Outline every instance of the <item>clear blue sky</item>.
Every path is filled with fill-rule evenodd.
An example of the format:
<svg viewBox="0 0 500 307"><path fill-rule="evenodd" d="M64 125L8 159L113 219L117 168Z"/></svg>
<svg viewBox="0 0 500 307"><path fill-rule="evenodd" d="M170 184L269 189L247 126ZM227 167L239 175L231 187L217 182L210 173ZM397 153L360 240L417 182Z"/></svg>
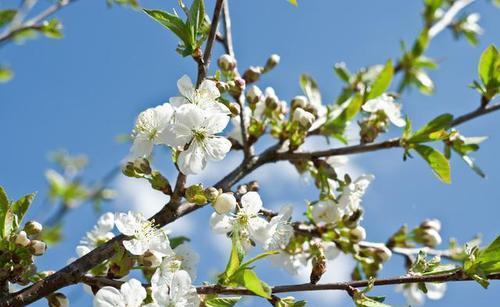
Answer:
<svg viewBox="0 0 500 307"><path fill-rule="evenodd" d="M0 85L0 129L1 133L0 182L13 198L32 191L41 192L33 207L33 217L52 208L42 207L46 187L44 172L50 165L46 158L48 152L61 148L90 155L91 163L86 176L91 179L101 177L127 154L128 145L115 143L114 136L130 132L135 116L143 109L163 102L176 93L176 81L183 73L195 78L195 66L191 58L182 59L174 52L177 41L173 35L140 12L122 8L107 9L103 1L79 1L61 12L65 36L62 40L37 39L20 46L10 45L0 50L0 60L14 68L17 76L9 83ZM332 72L333 63L344 61L353 71L365 65L378 64L399 56L399 40L412 41L420 29L421 1L353 1L325 1L301 0L299 7L293 7L284 0L231 1L235 49L241 68L254 64L263 64L271 53L280 54L282 61L276 70L262 79L261 86L272 85L280 97L288 99L299 93L298 78L303 71L312 74L318 81L326 102L332 101L341 85ZM500 153L499 114L493 114L459 128L466 136L486 135L490 137L475 156L487 175L487 179L480 179L458 159L452 159L453 184L449 186L440 183L422 161L415 159L403 163L401 150L384 151L355 157L354 164L357 169L377 175L364 200L366 211L363 225L368 229L368 241L383 241L403 223L413 226L429 216L443 220L443 237L455 237L462 243L480 232L487 242L499 234L500 165L497 160ZM467 10L479 12L482 18L480 23L486 31L476 49L463 41L455 42L449 33L441 34L432 44L428 54L440 60L440 70L430 73L438 88L434 96L424 96L415 91L405 94L403 111L410 116L417 127L442 112L461 114L478 106L478 95L467 86L476 76L476 64L482 50L490 43L499 43L500 13L484 0L479 0ZM295 203L299 212L304 199L314 199L314 187L304 185L298 178L288 176L290 168L279 164L259 173L255 177L274 186L261 185L265 206L273 208L286 202ZM59 269L74 253L74 246L95 221L96 214L86 205L69 214L65 227L66 241L48 252L39 262L43 269ZM440 302L429 301L427 306L490 306L500 299L499 282L493 282L488 292L475 283L449 284L447 295ZM212 236L216 240L201 237L192 241L202 256L198 284L223 269L226 257L213 243L224 238ZM259 266L260 275L271 284L299 282L263 261ZM193 235L208 232L209 208L196 212L184 229ZM76 285L65 290L75 306L88 306L90 298ZM377 294L388 295L387 302L401 306L405 300L390 287L376 289ZM122 196L110 210L127 210L133 201L134 188L129 188L130 199ZM402 260L396 256L383 275L403 274ZM177 1L144 1L144 7L171 9ZM224 175L220 168L214 167L204 176L212 180ZM326 293L305 296L315 307L325 304L319 298ZM347 296L342 293L335 301L338 306L349 306ZM342 267L331 267L334 277L341 277ZM247 303L252 306L267 306L267 302L256 300ZM155 194L156 203L144 206L159 206L165 200ZM124 179L119 179L117 185L123 189Z"/></svg>

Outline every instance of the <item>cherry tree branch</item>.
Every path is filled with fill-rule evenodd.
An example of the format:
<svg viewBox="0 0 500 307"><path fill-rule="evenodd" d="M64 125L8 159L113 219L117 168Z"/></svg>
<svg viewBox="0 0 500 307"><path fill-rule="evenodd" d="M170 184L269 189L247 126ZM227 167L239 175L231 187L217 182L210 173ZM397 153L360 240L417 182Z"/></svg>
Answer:
<svg viewBox="0 0 500 307"><path fill-rule="evenodd" d="M338 290L348 291L351 288L363 288L370 285L379 286L432 282L453 282L474 281L471 277L467 276L463 271L456 271L456 272L436 274L434 275L407 275L383 279L365 280L319 284L304 283L302 284L278 285L271 288L272 294L292 292ZM239 287L227 287L219 285L204 285L196 287L199 294L245 295L254 296L257 295L245 288ZM119 288L124 281L113 280L105 277L97 276L87 276L82 277L82 282L90 286L100 288L105 286L109 286ZM500 273L494 273L487 275L487 280L500 280ZM144 283L145 287L151 286Z"/></svg>
<svg viewBox="0 0 500 307"><path fill-rule="evenodd" d="M476 0L458 0L453 3L450 8L446 11L441 19L432 26L429 30L429 38L433 38L445 29L452 23L455 16L464 8Z"/></svg>

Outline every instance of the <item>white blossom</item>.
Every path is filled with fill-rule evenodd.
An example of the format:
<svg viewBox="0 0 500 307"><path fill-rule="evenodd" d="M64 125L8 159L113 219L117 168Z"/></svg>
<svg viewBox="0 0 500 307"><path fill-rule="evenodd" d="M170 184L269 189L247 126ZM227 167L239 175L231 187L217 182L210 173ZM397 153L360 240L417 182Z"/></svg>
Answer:
<svg viewBox="0 0 500 307"><path fill-rule="evenodd" d="M361 201L368 187L371 182L375 177L372 175L362 175L353 182L344 188L341 196L339 197L338 202L339 207L346 213L351 213L355 211L360 208Z"/></svg>
<svg viewBox="0 0 500 307"><path fill-rule="evenodd" d="M294 232L293 228L289 221L292 215L293 210L293 206L289 205L284 207L279 211L278 215L274 216L270 221L267 227L267 237L263 245L264 249L269 250L283 249L289 242Z"/></svg>
<svg viewBox="0 0 500 307"><path fill-rule="evenodd" d="M178 158L177 163L181 172L187 175L200 173L205 167L208 160L218 161L223 159L231 147L231 142L225 138L220 136L216 136L216 134L222 132L227 125L229 120L227 115L220 113L213 113L206 111L192 104L185 104L176 109L174 122L169 131L168 142L170 146L175 147L182 150L187 144L188 148L180 153Z"/></svg>
<svg viewBox="0 0 500 307"><path fill-rule="evenodd" d="M154 145L161 144L166 144L166 137L165 133L170 124L171 119L174 111L171 105L167 103L154 108L150 108L140 113L136 121L132 135L134 140L130 152L130 158L133 159L145 157L150 157Z"/></svg>
<svg viewBox="0 0 500 307"><path fill-rule="evenodd" d="M234 210L237 204L236 198L233 194L233 193L227 192L229 193L223 193L218 196L213 204L213 206L215 210L218 214L225 214L230 212Z"/></svg>
<svg viewBox="0 0 500 307"><path fill-rule="evenodd" d="M334 242L330 242L324 241L320 243L323 249L325 257L329 260L333 260L338 257L339 253L340 255L340 250Z"/></svg>
<svg viewBox="0 0 500 307"><path fill-rule="evenodd" d="M194 86L190 78L186 75L183 75L177 82L178 89L181 96L171 97L169 101L175 107L179 107L186 104L193 104L206 111L211 112L229 114L229 110L226 106L216 101L220 97L220 93L214 81L205 79L198 88Z"/></svg>
<svg viewBox="0 0 500 307"><path fill-rule="evenodd" d="M108 241L114 237L114 233L110 231L114 228L115 223L114 214L109 212L108 212L100 216L97 222L94 226L92 230L86 233L85 237L81 239L80 244L76 248L76 252L79 257L81 257L97 247L98 246Z"/></svg>
<svg viewBox="0 0 500 307"><path fill-rule="evenodd" d="M394 102L394 98L384 93L380 96L369 100L363 105L362 109L367 112L371 113L375 113L379 111L383 111L390 121L395 125L399 127L405 127L406 123L401 114L400 110L401 106Z"/></svg>
<svg viewBox="0 0 500 307"><path fill-rule="evenodd" d="M179 270L172 272L168 272L165 274L157 274L158 270L156 271L151 280L152 286L152 294L153 302L145 306L151 307L199 307L200 301L195 288L191 283L191 279L188 273L183 270Z"/></svg>
<svg viewBox="0 0 500 307"><path fill-rule="evenodd" d="M441 299L444 295L446 290L446 283L424 283L428 291L426 294L421 291L416 283L411 284L403 285L399 285L395 288L397 292L402 292L406 300L408 305L413 306L419 306L424 304L426 297L432 300L437 300Z"/></svg>
<svg viewBox="0 0 500 307"><path fill-rule="evenodd" d="M145 289L138 280L134 279L130 279L130 280L122 284L119 290L113 287L107 286L100 289L96 294L93 302L95 307L137 307L141 306L143 301L146 297L147 293Z"/></svg>
<svg viewBox="0 0 500 307"><path fill-rule="evenodd" d="M307 255L304 253L298 252L300 253L289 253L286 251L281 251L277 254L269 256L270 260L275 266L283 268L291 274L293 275L297 275L300 269L307 265Z"/></svg>
<svg viewBox="0 0 500 307"><path fill-rule="evenodd" d="M297 107L294 111L292 116L293 120L297 122L303 127L307 129L311 127L315 120L315 116L311 113L299 107Z"/></svg>
<svg viewBox="0 0 500 307"><path fill-rule="evenodd" d="M344 213L338 205L333 200L327 199L329 200L324 200L319 202L312 207L312 215L315 222L334 223L338 222L342 217Z"/></svg>
<svg viewBox="0 0 500 307"><path fill-rule="evenodd" d="M175 258L176 260L180 261L180 269L187 271L190 276L192 280L195 280L197 276L197 266L199 262L200 258L199 254L187 243L183 243L178 246L174 248Z"/></svg>
<svg viewBox="0 0 500 307"><path fill-rule="evenodd" d="M169 240L165 231L156 227L153 223L147 220L141 213L128 211L128 213L115 213L115 222L118 229L122 234L132 237L130 240L123 241L123 245L132 255L142 255L147 251L154 253L160 257L164 257L173 253L172 248L171 250Z"/></svg>
<svg viewBox="0 0 500 307"><path fill-rule="evenodd" d="M250 246L250 240L253 240L263 244L267 238L267 230L268 222L263 219L259 214L259 212L262 207L262 201L258 193L251 191L242 196L241 201L241 205L235 214L227 214L221 215L214 212L211 217L210 222L212 230L217 233L228 233L237 230L242 241L243 246L248 249Z"/></svg>
<svg viewBox="0 0 500 307"><path fill-rule="evenodd" d="M462 25L462 29L469 32L472 32L479 35L483 33L483 30L478 23L480 19L480 14L478 13L474 13L467 16Z"/></svg>

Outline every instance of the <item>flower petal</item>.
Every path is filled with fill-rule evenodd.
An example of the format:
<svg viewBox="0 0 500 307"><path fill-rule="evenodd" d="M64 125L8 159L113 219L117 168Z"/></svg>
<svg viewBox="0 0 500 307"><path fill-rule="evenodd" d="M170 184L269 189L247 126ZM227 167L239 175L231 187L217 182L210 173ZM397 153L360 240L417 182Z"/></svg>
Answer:
<svg viewBox="0 0 500 307"><path fill-rule="evenodd" d="M227 126L229 122L230 118L230 117L225 114L218 113L214 113L207 116L204 124L207 134L216 134L222 132Z"/></svg>
<svg viewBox="0 0 500 307"><path fill-rule="evenodd" d="M221 215L214 212L211 216L210 221L210 225L212 229L214 232L223 234L227 233L231 231L233 226L233 219L226 215Z"/></svg>
<svg viewBox="0 0 500 307"><path fill-rule="evenodd" d="M96 307L126 307L125 302L119 290L113 287L107 286L100 289L96 294L93 301L93 305Z"/></svg>
<svg viewBox="0 0 500 307"><path fill-rule="evenodd" d="M122 284L120 290L125 301L127 307L131 307L140 306L147 295L145 288L142 285L137 279L130 279L130 280Z"/></svg>
<svg viewBox="0 0 500 307"><path fill-rule="evenodd" d="M178 159L177 163L181 172L186 175L197 174L201 172L205 168L206 164L206 160L205 153L200 145L197 141L193 141L190 145L188 149L180 153Z"/></svg>
<svg viewBox="0 0 500 307"><path fill-rule="evenodd" d="M251 191L242 196L241 200L242 208L248 215L257 215L263 206L262 201L258 193L253 191Z"/></svg>
<svg viewBox="0 0 500 307"><path fill-rule="evenodd" d="M226 155L230 150L232 145L230 141L224 137L220 137L214 136L215 137L210 137L204 140L203 144L204 146L205 152L210 160L217 161L224 159Z"/></svg>
<svg viewBox="0 0 500 307"><path fill-rule="evenodd" d="M139 158L147 158L151 155L153 147L153 142L146 134L140 133L135 136L132 147L131 146L129 157L131 160Z"/></svg>
<svg viewBox="0 0 500 307"><path fill-rule="evenodd" d="M189 76L185 75L184 75L178 80L177 85L180 94L190 100L193 96L195 89L191 80Z"/></svg>
<svg viewBox="0 0 500 307"><path fill-rule="evenodd" d="M148 242L143 241L138 239L130 239L132 240L127 240L123 241L123 245L131 254L136 255L142 255L148 250L149 246Z"/></svg>
<svg viewBox="0 0 500 307"><path fill-rule="evenodd" d="M140 226L139 216L129 211L130 212L126 213L120 212L115 214L115 222L116 226L121 233L127 236L132 236L134 235L136 231Z"/></svg>

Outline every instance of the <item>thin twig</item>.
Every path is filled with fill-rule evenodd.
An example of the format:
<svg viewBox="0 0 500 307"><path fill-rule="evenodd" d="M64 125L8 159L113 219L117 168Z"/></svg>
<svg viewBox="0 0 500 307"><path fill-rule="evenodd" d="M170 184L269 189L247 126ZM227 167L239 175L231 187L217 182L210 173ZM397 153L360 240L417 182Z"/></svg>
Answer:
<svg viewBox="0 0 500 307"><path fill-rule="evenodd" d="M431 39L437 35L442 31L448 27L453 21L454 17L464 8L476 0L459 0L454 2L450 8L446 12L441 19L432 26L429 30L429 36Z"/></svg>

